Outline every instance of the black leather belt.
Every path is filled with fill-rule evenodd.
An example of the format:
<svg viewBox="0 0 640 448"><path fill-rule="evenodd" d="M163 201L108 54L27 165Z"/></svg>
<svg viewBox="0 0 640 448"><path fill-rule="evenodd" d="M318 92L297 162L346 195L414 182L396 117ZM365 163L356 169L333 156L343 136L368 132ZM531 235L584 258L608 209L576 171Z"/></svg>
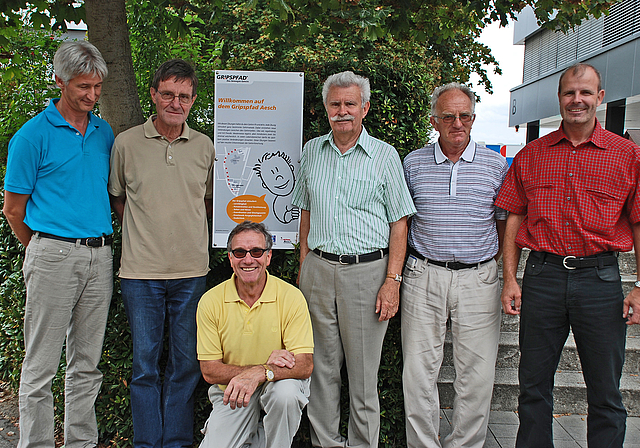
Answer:
<svg viewBox="0 0 640 448"><path fill-rule="evenodd" d="M544 262L548 262L565 268L570 270L582 268L595 267L603 267L617 264L618 258L615 252L605 252L598 254L584 257L568 256L563 256L545 252L540 252L532 251L530 256L538 257Z"/></svg>
<svg viewBox="0 0 640 448"><path fill-rule="evenodd" d="M409 245L409 254L413 255L422 260L427 260L429 264L432 264L437 266L444 267L451 270L457 270L475 268L492 260L492 258L482 261L478 263L469 264L455 261L441 261L428 259L418 252L413 248Z"/></svg>
<svg viewBox="0 0 640 448"><path fill-rule="evenodd" d="M342 264L347 265L378 260L384 257L389 252L388 248L381 249L365 254L360 255L346 254L337 255L335 254L324 252L316 248L312 251L322 258Z"/></svg>
<svg viewBox="0 0 640 448"><path fill-rule="evenodd" d="M80 238L82 239L62 237L42 232L37 232L37 236L43 238L50 239L72 243L74 244L79 241L79 244L90 247L102 247L107 245L111 245L113 241L113 234L105 236L98 237Z"/></svg>

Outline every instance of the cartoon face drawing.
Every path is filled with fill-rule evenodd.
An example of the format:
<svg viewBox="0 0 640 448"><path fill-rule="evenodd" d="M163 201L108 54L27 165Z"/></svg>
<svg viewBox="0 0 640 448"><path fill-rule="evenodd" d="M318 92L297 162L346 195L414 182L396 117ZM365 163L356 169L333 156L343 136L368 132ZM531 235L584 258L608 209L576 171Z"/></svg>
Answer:
<svg viewBox="0 0 640 448"><path fill-rule="evenodd" d="M254 169L260 177L262 181L263 187L276 196L287 196L292 193L295 183L294 168L286 154L279 151L275 153L267 153L259 160Z"/></svg>
<svg viewBox="0 0 640 448"><path fill-rule="evenodd" d="M262 181L263 188L267 190L275 196L272 209L274 217L282 223L287 224L299 218L300 212L298 207L291 205L290 198L285 198L292 193L295 183L294 168L288 155L280 151L273 153L265 153L257 162L253 169L255 170Z"/></svg>

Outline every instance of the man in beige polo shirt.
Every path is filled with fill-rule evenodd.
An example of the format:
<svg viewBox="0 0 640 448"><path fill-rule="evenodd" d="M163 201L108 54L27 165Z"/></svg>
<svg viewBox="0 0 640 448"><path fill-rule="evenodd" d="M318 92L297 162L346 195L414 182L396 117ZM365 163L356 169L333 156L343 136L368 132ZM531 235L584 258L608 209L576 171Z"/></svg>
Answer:
<svg viewBox="0 0 640 448"><path fill-rule="evenodd" d="M149 92L158 112L144 123L118 135L112 149L109 185L112 207L122 224L122 255L120 272L122 296L131 329L133 344L133 370L130 388L134 431L134 447L161 447L168 448L191 447L193 443L193 393L201 376L196 354L196 324L195 315L199 299L205 291L208 268L208 235L207 216L211 215L212 193L212 175L215 152L210 138L188 127L186 119L196 98L197 78L192 65L177 59L164 62L155 75ZM168 321L168 361L163 375L158 364L163 351L165 322Z"/></svg>

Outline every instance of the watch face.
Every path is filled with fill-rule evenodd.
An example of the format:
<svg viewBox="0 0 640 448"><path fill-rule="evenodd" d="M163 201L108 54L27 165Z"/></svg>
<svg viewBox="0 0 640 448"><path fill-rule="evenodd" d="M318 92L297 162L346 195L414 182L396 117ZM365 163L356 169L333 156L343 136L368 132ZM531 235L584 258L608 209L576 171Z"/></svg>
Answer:
<svg viewBox="0 0 640 448"><path fill-rule="evenodd" d="M267 379L270 380L270 381L274 379L274 372L272 370L268 370L266 371Z"/></svg>

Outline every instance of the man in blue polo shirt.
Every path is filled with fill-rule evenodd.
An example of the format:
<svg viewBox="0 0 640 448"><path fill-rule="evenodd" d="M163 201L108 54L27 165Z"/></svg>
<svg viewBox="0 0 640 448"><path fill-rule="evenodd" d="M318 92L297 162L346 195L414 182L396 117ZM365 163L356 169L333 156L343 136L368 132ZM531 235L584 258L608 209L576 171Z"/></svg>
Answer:
<svg viewBox="0 0 640 448"><path fill-rule="evenodd" d="M27 293L24 329L25 353L22 369L19 395L20 407L20 447L54 446L54 427L51 382L58 368L62 348L66 338L65 425L65 447L72 448L96 446L98 437L94 406L103 376L97 368L101 355L103 338L112 291L112 228L107 186L110 150L114 139L110 124L90 113L101 93L102 82L107 74L106 63L97 49L87 42L69 42L61 45L54 58L55 81L61 92L61 98L52 100L46 109L23 126L10 141L5 182L5 198L3 211L16 236L26 248L23 270Z"/></svg>

